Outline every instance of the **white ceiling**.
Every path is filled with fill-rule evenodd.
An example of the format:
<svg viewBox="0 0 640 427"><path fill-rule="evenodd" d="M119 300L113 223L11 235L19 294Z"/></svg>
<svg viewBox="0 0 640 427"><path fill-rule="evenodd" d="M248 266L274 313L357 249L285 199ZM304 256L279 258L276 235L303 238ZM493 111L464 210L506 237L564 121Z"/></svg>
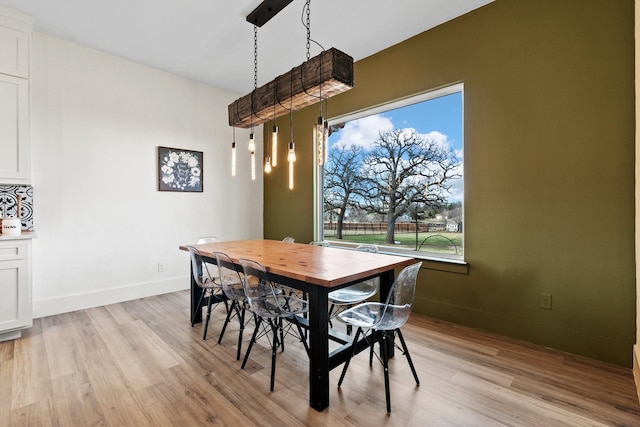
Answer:
<svg viewBox="0 0 640 427"><path fill-rule="evenodd" d="M245 18L262 0L1 0L1 4L34 16L37 31L219 87L238 94L243 94L253 89L253 27ZM326 49L334 47L350 55L356 61L493 1L489 0L317 0L311 2L311 37ZM304 0L295 0L258 30L258 87L306 60L306 31L302 24ZM321 49L312 43L310 57L320 54Z"/></svg>

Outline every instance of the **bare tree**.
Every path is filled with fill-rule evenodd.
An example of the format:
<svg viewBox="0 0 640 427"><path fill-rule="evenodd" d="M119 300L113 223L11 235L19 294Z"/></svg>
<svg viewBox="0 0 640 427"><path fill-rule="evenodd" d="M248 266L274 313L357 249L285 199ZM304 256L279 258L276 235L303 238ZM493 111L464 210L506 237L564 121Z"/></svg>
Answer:
<svg viewBox="0 0 640 427"><path fill-rule="evenodd" d="M363 151L362 147L354 145L335 145L329 152L329 157L324 169L324 212L332 215L336 212L337 216L336 238L342 239L343 235L343 226L346 212L349 206L353 205L353 195L363 191L362 184L362 178L360 174L363 157Z"/></svg>
<svg viewBox="0 0 640 427"><path fill-rule="evenodd" d="M441 146L435 139L423 138L411 129L396 129L391 131L379 133L378 139L374 141L372 150L368 153L363 162L362 175L364 179L364 188L357 190L359 206L367 211L384 215L387 223L386 242L392 244L395 240L395 223L400 216L408 212L411 206L420 204L431 205L446 202L451 180L460 178L458 171L460 160L452 149Z"/></svg>

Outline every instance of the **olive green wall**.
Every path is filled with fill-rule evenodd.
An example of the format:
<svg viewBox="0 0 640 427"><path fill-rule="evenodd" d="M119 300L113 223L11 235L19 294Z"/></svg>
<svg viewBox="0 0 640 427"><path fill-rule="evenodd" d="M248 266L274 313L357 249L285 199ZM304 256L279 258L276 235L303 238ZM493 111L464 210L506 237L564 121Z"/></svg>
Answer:
<svg viewBox="0 0 640 427"><path fill-rule="evenodd" d="M415 312L630 367L635 331L634 162L634 0L496 0L495 2L355 63L355 88L329 100L330 116L342 115L457 82L464 82L465 206L465 258L469 265L468 275L425 269L420 273ZM285 166L265 178L264 237L278 239L291 234L301 243L313 239L313 188L311 126L317 116L317 107L310 107L293 115L297 154L295 191L287 190ZM553 294L552 311L538 308L539 293ZM280 121L281 135L288 135L288 118Z"/></svg>

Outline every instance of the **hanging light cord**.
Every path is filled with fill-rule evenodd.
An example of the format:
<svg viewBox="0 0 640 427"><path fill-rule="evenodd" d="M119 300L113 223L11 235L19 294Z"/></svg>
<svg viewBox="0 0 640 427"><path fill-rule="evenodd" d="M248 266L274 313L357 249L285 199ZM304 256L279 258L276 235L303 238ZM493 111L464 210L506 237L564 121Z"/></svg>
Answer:
<svg viewBox="0 0 640 427"><path fill-rule="evenodd" d="M325 48L321 44L315 40L311 39L310 20L310 6L311 0L306 0L302 13L301 17L301 21L306 30L306 57L307 63L310 59L310 47L312 42L318 46L321 50L321 55L325 52ZM322 84L320 84L319 95L317 96L320 100L320 114L322 117ZM302 72L302 68L301 70L301 82L303 90L307 95L315 97L317 95L309 94L304 86ZM322 80L322 61L320 61L320 80Z"/></svg>
<svg viewBox="0 0 640 427"><path fill-rule="evenodd" d="M258 62L257 55L258 57L257 44L257 27L258 26L254 25L254 91L257 87L257 72Z"/></svg>
<svg viewBox="0 0 640 427"><path fill-rule="evenodd" d="M250 118L251 132L253 134L253 126L254 104L254 98L255 92L257 88L257 65L258 61L257 56L257 27L254 23L253 29L254 27L254 89L251 94L251 114Z"/></svg>
<svg viewBox="0 0 640 427"><path fill-rule="evenodd" d="M310 58L310 46L311 42L315 43L323 52L326 49L319 43L311 38L310 27L310 4L311 0L307 0L303 9L301 19L302 25L306 28L307 32L306 47L306 56L307 62ZM306 15L306 21L305 18L305 13Z"/></svg>

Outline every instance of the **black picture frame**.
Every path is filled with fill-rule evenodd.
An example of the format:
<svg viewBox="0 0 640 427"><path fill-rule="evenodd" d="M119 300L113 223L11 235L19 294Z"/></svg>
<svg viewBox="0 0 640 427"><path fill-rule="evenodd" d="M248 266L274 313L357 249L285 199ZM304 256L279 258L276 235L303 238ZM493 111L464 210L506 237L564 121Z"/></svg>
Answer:
<svg viewBox="0 0 640 427"><path fill-rule="evenodd" d="M203 152L185 149L158 146L158 161L157 165L158 173L158 191L185 192L203 192Z"/></svg>

